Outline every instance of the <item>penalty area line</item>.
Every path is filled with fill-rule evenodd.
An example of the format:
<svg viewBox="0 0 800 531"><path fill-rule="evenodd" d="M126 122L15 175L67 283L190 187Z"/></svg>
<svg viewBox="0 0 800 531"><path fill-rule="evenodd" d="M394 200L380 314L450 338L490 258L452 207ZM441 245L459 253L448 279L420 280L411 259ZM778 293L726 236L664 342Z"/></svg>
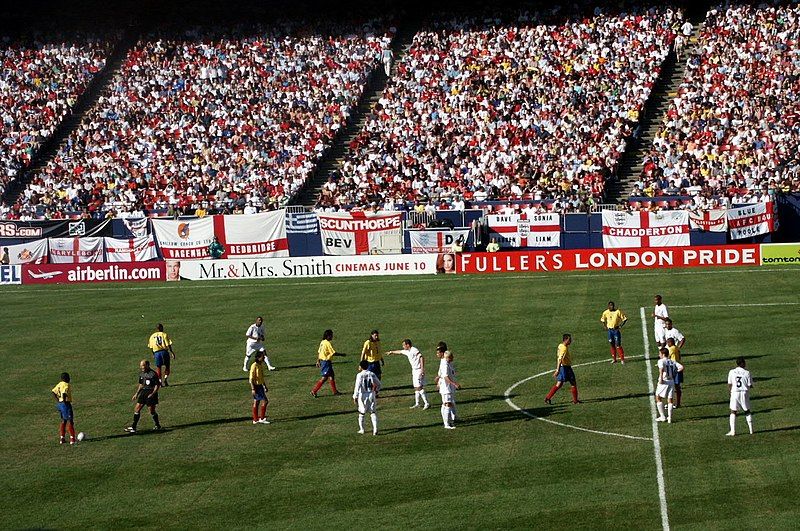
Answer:
<svg viewBox="0 0 800 531"><path fill-rule="evenodd" d="M655 419L657 415L655 397L655 390L649 353L650 347L646 324L645 308L640 306L640 312L645 363L647 374L648 384L650 399L650 406L653 436L654 455L656 464L657 479L662 525L663 531L669 531L668 505L667 504L661 447L659 435L658 424Z"/></svg>
<svg viewBox="0 0 800 531"><path fill-rule="evenodd" d="M549 370L525 378L511 385L504 393L506 403L513 409L533 419L559 426L585 432L608 436L618 437L627 439L651 441L652 439L648 437L642 437L590 429L560 422L538 416L531 412L515 404L511 398L512 393L515 388L533 379L541 377L553 373ZM608 363L608 360L604 359L573 365L573 367L578 367L592 365L602 363ZM629 358L643 357L639 356L629 356Z"/></svg>

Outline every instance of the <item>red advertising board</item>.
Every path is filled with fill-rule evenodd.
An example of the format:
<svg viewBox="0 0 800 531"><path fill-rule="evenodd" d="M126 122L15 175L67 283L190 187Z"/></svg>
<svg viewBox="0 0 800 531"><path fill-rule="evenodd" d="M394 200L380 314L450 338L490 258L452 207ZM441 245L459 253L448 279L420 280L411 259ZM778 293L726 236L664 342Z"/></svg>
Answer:
<svg viewBox="0 0 800 531"><path fill-rule="evenodd" d="M492 273L609 270L664 268L760 265L760 245L728 245L677 248L607 249L594 249L485 253L463 253L457 257L457 273Z"/></svg>
<svg viewBox="0 0 800 531"><path fill-rule="evenodd" d="M128 263L92 263L70 264L26 264L22 266L22 284L50 284L96 282L156 281L166 281L166 271L165 262L130 262Z"/></svg>

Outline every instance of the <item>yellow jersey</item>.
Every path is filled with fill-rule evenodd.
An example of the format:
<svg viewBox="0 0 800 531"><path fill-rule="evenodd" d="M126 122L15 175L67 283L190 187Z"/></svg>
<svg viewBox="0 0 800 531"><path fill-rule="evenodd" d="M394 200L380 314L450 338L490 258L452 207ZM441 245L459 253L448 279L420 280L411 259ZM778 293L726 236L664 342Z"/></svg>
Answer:
<svg viewBox="0 0 800 531"><path fill-rule="evenodd" d="M172 345L172 341L165 332L156 332L151 335L149 339L148 346L154 352L164 350L168 350L168 347Z"/></svg>
<svg viewBox="0 0 800 531"><path fill-rule="evenodd" d="M318 359L328 361L332 359L335 353L335 350L329 340L322 340L319 346L318 353Z"/></svg>
<svg viewBox="0 0 800 531"><path fill-rule="evenodd" d="M251 366L249 373L249 381L251 385L264 385L264 374L263 370L265 363L254 362Z"/></svg>
<svg viewBox="0 0 800 531"><path fill-rule="evenodd" d="M681 356L680 349L676 346L678 345L675 345L671 346L667 346L667 348L669 352L669 356L672 361L679 362L681 361Z"/></svg>
<svg viewBox="0 0 800 531"><path fill-rule="evenodd" d="M627 317L621 309L617 309L613 311L606 309L601 316L600 321L604 323L608 329L614 329L622 325L626 320L627 322Z"/></svg>
<svg viewBox="0 0 800 531"><path fill-rule="evenodd" d="M51 390L58 398L58 402L72 402L72 389L71 384L61 381Z"/></svg>
<svg viewBox="0 0 800 531"><path fill-rule="evenodd" d="M362 358L371 363L376 362L382 360L383 357L380 346L380 341L373 341L369 339L365 341L365 342L362 348Z"/></svg>
<svg viewBox="0 0 800 531"><path fill-rule="evenodd" d="M558 345L557 356L558 360L562 366L571 366L571 355L569 351L569 347L563 343Z"/></svg>

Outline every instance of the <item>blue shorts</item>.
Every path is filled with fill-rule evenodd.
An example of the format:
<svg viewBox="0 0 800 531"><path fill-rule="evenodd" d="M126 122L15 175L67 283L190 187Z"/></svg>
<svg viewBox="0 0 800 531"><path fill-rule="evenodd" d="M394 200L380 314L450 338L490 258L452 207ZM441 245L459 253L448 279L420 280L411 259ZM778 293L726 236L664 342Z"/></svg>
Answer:
<svg viewBox="0 0 800 531"><path fill-rule="evenodd" d="M677 385L679 385L683 383L684 381L684 377L683 372L678 372L675 377L674 379L674 383Z"/></svg>
<svg viewBox="0 0 800 531"><path fill-rule="evenodd" d="M609 343L615 346L621 346L621 331L618 329L608 329L608 339Z"/></svg>
<svg viewBox="0 0 800 531"><path fill-rule="evenodd" d="M378 378L380 380L382 375L381 364L380 360L375 362L370 362L368 366L368 370L374 373Z"/></svg>
<svg viewBox="0 0 800 531"><path fill-rule="evenodd" d="M74 419L73 415L73 411L71 403L67 402L57 402L57 409L59 412L60 416L63 421L73 421Z"/></svg>
<svg viewBox="0 0 800 531"><path fill-rule="evenodd" d="M169 351L165 350L154 351L154 358L156 367L166 366L166 368L170 368L170 360Z"/></svg>
<svg viewBox="0 0 800 531"><path fill-rule="evenodd" d="M324 377L329 377L333 378L334 374L332 362L329 360L319 360L320 364L320 375Z"/></svg>
<svg viewBox="0 0 800 531"><path fill-rule="evenodd" d="M256 385L255 388L255 392L253 396L254 400L261 401L265 401L266 399L266 389L264 385Z"/></svg>
<svg viewBox="0 0 800 531"><path fill-rule="evenodd" d="M562 382L568 382L575 387L576 381L575 375L571 366L564 366L562 365L557 376L557 381Z"/></svg>

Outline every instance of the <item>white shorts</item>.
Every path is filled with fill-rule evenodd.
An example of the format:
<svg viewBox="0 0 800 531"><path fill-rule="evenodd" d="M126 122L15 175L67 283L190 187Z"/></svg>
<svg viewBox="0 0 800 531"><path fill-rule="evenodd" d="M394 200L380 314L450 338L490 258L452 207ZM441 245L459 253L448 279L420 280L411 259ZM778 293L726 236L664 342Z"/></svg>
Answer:
<svg viewBox="0 0 800 531"><path fill-rule="evenodd" d="M454 393L440 393L442 400L442 404L448 403L455 404Z"/></svg>
<svg viewBox="0 0 800 531"><path fill-rule="evenodd" d="M246 355L251 356L260 351L264 352L265 350L263 343L256 342L254 343L247 343L246 348Z"/></svg>
<svg viewBox="0 0 800 531"><path fill-rule="evenodd" d="M361 414L372 413L376 413L376 402L374 394L370 394L362 397L359 397L357 401L358 407L358 412Z"/></svg>
<svg viewBox="0 0 800 531"><path fill-rule="evenodd" d="M426 380L424 376L424 372L421 370L412 370L412 384L414 388L424 387L426 384Z"/></svg>
<svg viewBox="0 0 800 531"><path fill-rule="evenodd" d="M655 325L654 330L655 342L658 343L664 343L666 342L666 338L665 334L666 328L662 326L660 327Z"/></svg>
<svg viewBox="0 0 800 531"><path fill-rule="evenodd" d="M656 390L656 396L661 398L670 400L673 398L674 388L674 382L671 381L670 383L658 383Z"/></svg>
<svg viewBox="0 0 800 531"><path fill-rule="evenodd" d="M731 393L730 402L730 411L737 411L740 409L744 411L750 411L749 391L744 391L742 392L735 392Z"/></svg>

